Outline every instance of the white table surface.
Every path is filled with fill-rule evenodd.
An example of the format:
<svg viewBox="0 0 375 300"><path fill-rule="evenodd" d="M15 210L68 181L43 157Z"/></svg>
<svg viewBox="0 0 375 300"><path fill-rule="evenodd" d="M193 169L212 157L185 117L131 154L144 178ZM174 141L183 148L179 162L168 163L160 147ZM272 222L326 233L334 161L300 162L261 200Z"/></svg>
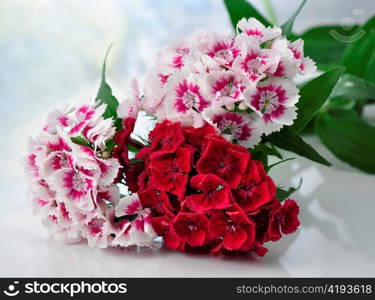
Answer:
<svg viewBox="0 0 375 300"><path fill-rule="evenodd" d="M302 225L298 231L276 243L268 243L270 251L264 258L249 257L232 258L224 257L216 258L200 254L185 254L164 249L160 251L146 250L140 252L117 249L109 249L103 250L90 248L84 243L72 245L64 245L49 238L46 231L36 218L32 216L29 205L24 205L15 209L0 211L0 276L18 276L107 277L243 277L348 277L375 276L375 242L374 238L375 218L374 176L364 175L346 168L328 168L299 159L274 168L272 175L278 183L285 186L297 182L302 175L304 183L300 191L294 195L301 207L300 217Z"/></svg>

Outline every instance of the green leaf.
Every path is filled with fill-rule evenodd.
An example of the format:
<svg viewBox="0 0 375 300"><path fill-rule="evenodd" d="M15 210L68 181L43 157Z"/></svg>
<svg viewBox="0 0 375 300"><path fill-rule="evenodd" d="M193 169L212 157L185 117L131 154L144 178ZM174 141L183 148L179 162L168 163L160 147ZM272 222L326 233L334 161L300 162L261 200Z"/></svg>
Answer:
<svg viewBox="0 0 375 300"><path fill-rule="evenodd" d="M362 33L364 33L363 37L351 43L347 48L343 55L342 60L342 64L347 68L347 72L351 74L362 78L372 83L375 83L375 74L374 70L375 64L375 16L370 19L361 27Z"/></svg>
<svg viewBox="0 0 375 300"><path fill-rule="evenodd" d="M277 20L277 16L274 10L273 6L271 2L271 0L263 0L263 5L267 13L267 15L272 23L273 25L277 26L278 22Z"/></svg>
<svg viewBox="0 0 375 300"><path fill-rule="evenodd" d="M250 3L245 0L224 0L225 5L229 14L233 28L236 29L236 26L239 20L243 18L247 18L254 17L264 24L268 26L272 26L269 21L258 12Z"/></svg>
<svg viewBox="0 0 375 300"><path fill-rule="evenodd" d="M319 114L315 122L315 126L316 132L326 147L338 158L354 167L369 173L375 174L375 128L365 122L353 111L339 109L326 113Z"/></svg>
<svg viewBox="0 0 375 300"><path fill-rule="evenodd" d="M121 128L121 120L117 118L117 109L119 105L119 103L117 99L112 95L112 91L111 87L107 84L105 75L106 73L106 63L108 55L112 45L107 49L107 51L104 60L102 70L101 81L99 89L95 100L101 104L106 104L107 106L105 111L103 115L104 118L113 118L115 123L116 128L119 129Z"/></svg>
<svg viewBox="0 0 375 300"><path fill-rule="evenodd" d="M328 110L333 109L340 108L348 110L352 110L354 109L356 105L356 101L352 99L349 99L341 97L330 97L328 104ZM312 122L308 123L310 124L314 123Z"/></svg>
<svg viewBox="0 0 375 300"><path fill-rule="evenodd" d="M283 34L283 35L288 37L292 32L293 26L296 18L305 4L306 4L307 0L303 0L297 9L292 15L281 27Z"/></svg>
<svg viewBox="0 0 375 300"><path fill-rule="evenodd" d="M114 140L114 138L111 139L107 141L106 141L105 145L106 143L106 150L108 151L112 151L116 144Z"/></svg>
<svg viewBox="0 0 375 300"><path fill-rule="evenodd" d="M307 143L298 135L292 132L285 126L280 132L276 132L268 136L269 141L275 145L275 146L288 151L292 152L316 162L328 166L332 165L328 161L317 152Z"/></svg>
<svg viewBox="0 0 375 300"><path fill-rule="evenodd" d="M272 145L268 146L262 143L260 143L254 147L251 151L254 156L256 152L260 152L269 156L274 156L280 159L283 159L283 157L281 153Z"/></svg>
<svg viewBox="0 0 375 300"><path fill-rule="evenodd" d="M287 189L283 188L277 187L276 194L276 198L281 202L285 201L288 198L295 192L299 190L302 185L302 184L303 181L301 177L299 183L297 187L291 187Z"/></svg>
<svg viewBox="0 0 375 300"><path fill-rule="evenodd" d="M316 63L318 68L322 70L327 70L335 66L340 65L342 56L348 44L348 40L352 37L358 36L360 27L356 25L352 29L344 28L340 25L329 25L325 26L321 26L312 28L306 31L298 37L304 39L304 54L312 58Z"/></svg>
<svg viewBox="0 0 375 300"><path fill-rule="evenodd" d="M134 214L130 215L126 215L118 217L116 217L114 218L114 222L120 222L126 220L131 222L135 220L137 218L138 214Z"/></svg>
<svg viewBox="0 0 375 300"><path fill-rule="evenodd" d="M76 144L84 146L89 147L91 148L92 146L89 141L88 141L84 138L80 136L75 136L77 137L71 137L71 141Z"/></svg>
<svg viewBox="0 0 375 300"><path fill-rule="evenodd" d="M333 97L345 97L349 99L371 99L375 98L375 84L374 84L356 76L349 74L344 74L341 78L338 83L335 87L331 95Z"/></svg>
<svg viewBox="0 0 375 300"><path fill-rule="evenodd" d="M272 169L274 167L280 164L284 163L288 161L294 160L296 158L291 157L293 158L287 158L279 161L270 165L268 165L266 169L267 169L267 174L268 172L268 171Z"/></svg>
<svg viewBox="0 0 375 300"><path fill-rule="evenodd" d="M128 145L128 150L133 153L135 153L135 154L139 152L140 149L139 149L133 145L129 144Z"/></svg>
<svg viewBox="0 0 375 300"><path fill-rule="evenodd" d="M336 67L324 73L318 77L305 84L300 91L300 99L296 105L298 109L298 114L297 118L294 123L290 128L290 130L297 133L301 131L310 121L316 114L326 101L330 95L332 91L345 69L341 67Z"/></svg>

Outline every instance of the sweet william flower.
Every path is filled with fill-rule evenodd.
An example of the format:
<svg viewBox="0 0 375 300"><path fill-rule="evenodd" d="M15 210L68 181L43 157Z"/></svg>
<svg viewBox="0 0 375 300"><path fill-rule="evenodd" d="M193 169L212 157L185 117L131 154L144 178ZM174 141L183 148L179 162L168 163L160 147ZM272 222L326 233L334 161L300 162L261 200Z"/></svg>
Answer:
<svg viewBox="0 0 375 300"><path fill-rule="evenodd" d="M105 215L108 208L107 203L116 203L119 198L118 188L112 184L120 167L119 162L113 158L102 158L101 153L106 141L112 137L114 132L113 123L103 119L101 115L105 111L105 106L83 105L74 109L64 110L64 113L54 111L48 116L47 124L35 139L31 139L29 144L25 167L29 182L34 212L38 214L49 231L57 239L77 241L84 237L91 246L106 247L108 235ZM72 140L78 136L84 141L85 146L76 144Z"/></svg>
<svg viewBox="0 0 375 300"><path fill-rule="evenodd" d="M269 233L273 236L277 236L281 235L280 231L285 234L289 234L295 232L300 224L298 219L299 207L295 201L288 198L279 209L275 213L272 220L271 219L271 224Z"/></svg>
<svg viewBox="0 0 375 300"><path fill-rule="evenodd" d="M247 84L243 75L228 71L216 71L210 72L207 76L207 88L216 106L220 107L222 105L228 106L242 99L242 92L245 88ZM208 104L205 108L209 106Z"/></svg>
<svg viewBox="0 0 375 300"><path fill-rule="evenodd" d="M127 186L132 193L134 193L138 192L139 188L138 183L139 178L142 172L144 167L142 163L134 162L136 163L131 163L126 165L126 167L124 171L125 177L125 181Z"/></svg>
<svg viewBox="0 0 375 300"><path fill-rule="evenodd" d="M262 163L251 159L248 148L254 146L266 135L292 124L296 116L298 91L292 79L298 74L304 74L315 69L312 60L303 55L303 40L292 42L281 36L280 28L266 27L253 18L240 20L236 36L199 32L169 45L158 55L158 60L147 77L142 95L136 81L132 81L131 94L118 106L117 115L123 121L117 133L112 118L103 119L105 105L93 104L53 111L48 117L43 133L31 142L25 162L34 209L55 237L70 240L86 239L90 246L104 248L110 246L152 245L156 235L161 235L167 248L183 251L191 248L209 250L211 254L251 252L261 256L268 252L263 243L280 239L282 235L294 232L299 225L297 204L291 198L282 203L276 197L275 183L266 173ZM140 109L161 121L149 135L149 142L139 143L131 137ZM126 184L131 194L121 198L117 183ZM130 144L138 154L129 157Z"/></svg>
<svg viewBox="0 0 375 300"><path fill-rule="evenodd" d="M190 126L196 123L200 125L202 124L200 115L198 114L210 105L210 103L205 93L205 89L204 82L198 77L191 73L183 72L182 71L172 75L169 79L166 88L170 91L166 96L166 119L173 121L179 121L186 126Z"/></svg>
<svg viewBox="0 0 375 300"><path fill-rule="evenodd" d="M243 17L237 24L237 29L245 34L250 38L251 38L254 43L258 43L259 44L268 41L272 40L281 36L281 29L277 27L267 27L265 26L255 18L244 19Z"/></svg>
<svg viewBox="0 0 375 300"><path fill-rule="evenodd" d="M191 188L198 190L199 192L191 195L185 198L185 200L190 209L196 212L201 213L209 211L215 209L223 209L229 206L232 201L232 197L231 192L226 182L222 179L212 174L200 174L191 178L190 184Z"/></svg>
<svg viewBox="0 0 375 300"><path fill-rule="evenodd" d="M183 130L180 122L173 122L166 120L159 124L150 132L149 137L151 144L150 146L142 148L135 157L140 159L148 157L152 152L156 152L169 153L176 151L179 146L185 141Z"/></svg>
<svg viewBox="0 0 375 300"><path fill-rule="evenodd" d="M173 222L173 227L176 234L179 239L185 242L191 246L199 246L203 245L208 235L207 229L208 221L207 217L203 214L193 213L186 213L180 212L176 217Z"/></svg>
<svg viewBox="0 0 375 300"><path fill-rule="evenodd" d="M280 54L273 49L265 49L260 47L260 45L256 44L250 39L246 35L240 34L235 39L236 43L241 50L242 55L238 56L233 65L233 69L237 71L242 71L246 76L249 81L249 84L256 84L262 79L271 74L275 72L278 66L280 59Z"/></svg>
<svg viewBox="0 0 375 300"><path fill-rule="evenodd" d="M84 211L92 211L95 207L95 200L93 196L96 192L95 188L97 184L97 180L93 177L94 173L89 170L82 168L76 168L75 170L71 169L62 169L56 172L54 179L56 183L55 190L60 194L68 201L73 201L75 204L77 206Z"/></svg>
<svg viewBox="0 0 375 300"><path fill-rule="evenodd" d="M264 205L274 199L276 192L276 187L273 181L266 173L264 169L263 164L259 161L251 160L248 164L247 169L243 176L239 185L233 192L235 198L237 203L241 206L243 210L247 212L256 210L260 207Z"/></svg>
<svg viewBox="0 0 375 300"><path fill-rule="evenodd" d="M117 109L117 115L120 119L125 120L129 118L136 119L137 119L138 112L140 104L140 94L138 82L136 79L132 79L131 84L131 95L121 102Z"/></svg>
<svg viewBox="0 0 375 300"><path fill-rule="evenodd" d="M163 51L160 52L158 56L159 60L166 64L169 68L174 69L180 69L185 66L184 60L191 50L190 49L189 42L184 39L178 39L166 47Z"/></svg>
<svg viewBox="0 0 375 300"><path fill-rule="evenodd" d="M151 185L144 189L138 193L139 195L140 201L143 207L147 207L152 209L155 213L157 215L169 214L170 211L168 203L169 202L169 198L166 192L157 189L153 186Z"/></svg>
<svg viewBox="0 0 375 300"><path fill-rule="evenodd" d="M166 247L169 249L180 251L184 251L186 244L186 243L185 239L181 239L177 234L172 224L172 222L170 218L166 216L158 216L160 217L155 217L151 220L153 227L158 235L163 237L164 242Z"/></svg>
<svg viewBox="0 0 375 300"><path fill-rule="evenodd" d="M86 220L84 221L83 228L83 236L87 239L89 247L102 248L106 248L109 243L109 224L108 220L105 216L95 211L86 216Z"/></svg>
<svg viewBox="0 0 375 300"><path fill-rule="evenodd" d="M188 173L192 167L192 159L194 151L192 147L184 146L177 149L175 153L156 153L151 156L150 168L151 172L151 177L153 184L157 186L160 190L171 193L179 197L183 197L185 193L187 181L188 181Z"/></svg>
<svg viewBox="0 0 375 300"><path fill-rule="evenodd" d="M205 48L205 53L215 61L219 65L223 67L231 67L233 62L240 53L240 49L236 46L232 37L230 36L224 36L216 34L212 34L208 36L208 41Z"/></svg>
<svg viewBox="0 0 375 300"><path fill-rule="evenodd" d="M216 175L226 181L231 188L236 188L241 181L242 175L245 171L250 156L245 148L230 143L221 138L217 137L209 140L203 152L201 157L197 162L196 167L198 172L202 174L207 174L211 173Z"/></svg>
<svg viewBox="0 0 375 300"><path fill-rule="evenodd" d="M57 127L68 127L73 124L73 120L70 115L70 114L73 110L73 108L68 105L67 105L62 109L55 109L53 110L48 114L46 123L44 127L43 126L43 130L51 134L56 134L57 132Z"/></svg>
<svg viewBox="0 0 375 300"><path fill-rule="evenodd" d="M295 60L296 65L300 74L304 75L308 73L310 73L316 71L316 67L314 62L308 57L304 57L303 47L304 43L302 39L299 39L291 43L289 42L288 48L293 54L293 56Z"/></svg>
<svg viewBox="0 0 375 300"><path fill-rule="evenodd" d="M156 115L162 119L165 118L165 113L163 109L163 106L166 95L166 84L172 72L168 66L157 64L150 71L145 80L147 84L144 88L144 94L140 102L140 107L145 111L152 115Z"/></svg>
<svg viewBox="0 0 375 300"><path fill-rule="evenodd" d="M277 52L281 54L280 63L277 70L272 76L286 76L292 78L297 74L305 75L316 71L316 66L312 59L304 56L303 47L304 43L302 39L299 39L293 42L291 42L284 38L274 41L271 47Z"/></svg>
<svg viewBox="0 0 375 300"><path fill-rule="evenodd" d="M115 207L115 217L120 218L129 217L133 220L120 221L120 229L115 233L115 237L112 242L112 246L118 246L127 247L132 245L143 246L151 245L155 238L156 237L155 232L151 224L150 213L150 209L142 207L138 194L134 194L121 198Z"/></svg>
<svg viewBox="0 0 375 300"><path fill-rule="evenodd" d="M254 113L250 114L231 112L225 109L221 108L210 108L205 110L203 114L203 118L209 123L217 128L218 132L221 133L224 138L231 142L234 141L238 142L241 146L250 147L256 145L261 139L261 133L258 127L259 123L258 121L259 117Z"/></svg>
<svg viewBox="0 0 375 300"><path fill-rule="evenodd" d="M205 124L204 126L198 128L190 127L185 127L184 130L184 136L188 144L194 147L198 150L200 151L205 144L208 138L213 137L217 135L215 128L209 124Z"/></svg>
<svg viewBox="0 0 375 300"><path fill-rule="evenodd" d="M253 244L255 237L255 224L245 213L238 205L234 204L225 210L219 211L213 214L209 221L209 226L208 226L211 237L222 240L222 243L218 246L218 248L222 247L228 250L239 250L245 243ZM215 251L219 251L216 248Z"/></svg>
<svg viewBox="0 0 375 300"><path fill-rule="evenodd" d="M294 120L297 116L295 105L299 99L298 90L292 82L286 79L272 78L259 83L256 88L250 88L245 91L245 100L248 106L256 112L260 117L261 126L266 135L279 130L285 125L292 125Z"/></svg>
<svg viewBox="0 0 375 300"><path fill-rule="evenodd" d="M114 138L114 140L116 145L114 148L112 152L114 157L118 159L122 164L129 164L128 145L128 144L130 140L130 136L134 129L136 119L132 117L129 117L123 120L122 121L122 129L117 132Z"/></svg>
<svg viewBox="0 0 375 300"><path fill-rule="evenodd" d="M214 124L212 112L226 109L236 113L241 112L248 115L238 127L245 129L249 128L253 130L253 138L245 138L241 141L234 136L226 136L226 138L232 138L231 142L238 143L247 147L252 147L261 141L261 136L270 134L292 124L297 116L296 104L298 100L298 90L292 80L298 74L304 75L312 72L316 69L312 60L303 54L303 40L291 42L281 35L281 28L267 27L254 18L240 20L237 25L237 36L230 36L206 32L197 32L176 44L172 44L161 56L156 65L150 72L144 86L145 96L141 103L146 112L162 120L168 119L175 122L179 121L185 127L203 127L205 123ZM254 113L259 117L255 125Z"/></svg>

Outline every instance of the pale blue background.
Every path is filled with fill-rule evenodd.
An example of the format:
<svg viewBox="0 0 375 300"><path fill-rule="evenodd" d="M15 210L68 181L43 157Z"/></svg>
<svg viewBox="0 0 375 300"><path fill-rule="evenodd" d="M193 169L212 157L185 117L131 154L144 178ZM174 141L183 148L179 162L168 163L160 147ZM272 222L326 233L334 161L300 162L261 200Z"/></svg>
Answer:
<svg viewBox="0 0 375 300"><path fill-rule="evenodd" d="M156 52L164 45L176 37L189 34L197 28L219 31L232 31L223 2L219 0L125 0L0 0L0 126L1 134L0 179L2 199L0 206L3 210L8 208L25 206L25 186L22 169L19 163L21 156L25 153L27 137L35 134L43 123L48 111L69 101L90 101L96 93L102 60L108 45L114 43L108 62L108 80L112 86L115 94L120 99L124 97L131 77L141 77L151 65ZM375 5L373 0L350 1L336 0L310 0L296 21L295 28L300 31L317 24L337 23L348 17L357 22L362 22L375 13ZM280 23L287 19L300 2L299 0L273 1ZM255 6L266 14L262 0L253 1ZM352 12L359 9L363 11L363 15L356 15Z"/></svg>
<svg viewBox="0 0 375 300"><path fill-rule="evenodd" d="M222 0L22 0L0 0L0 128L1 132L0 179L1 192L0 213L0 249L0 256L5 262L16 247L9 240L14 240L15 245L23 245L30 250L27 257L34 259L39 246L46 247L44 238L38 238L41 225L37 222L32 221L20 159L25 154L27 137L36 134L43 123L48 111L69 101L90 101L96 94L103 56L108 46L114 43L108 62L108 79L117 97L122 100L132 77L141 77L151 65L155 54L162 46L176 37L192 33L196 28L230 32L231 28ZM294 175L297 182L300 176L305 176L304 186L298 196L303 207L302 214L305 230L290 253L294 258L281 259L281 265L271 256L259 270L263 276L287 275L314 276L340 276L351 269L342 264L341 258L348 263L353 255L358 252L357 248L351 248L335 259L348 240L353 238L353 245L357 245L365 252L358 261L356 275L374 275L374 267L368 264L368 257L373 255L375 247L374 243L364 246L372 235L362 231L373 228L373 209L352 215L353 200L370 201L373 197L372 177L329 169L308 162L302 164L307 170ZM301 31L313 25L338 23L349 18L360 23L375 13L375 0L310 0L296 21L296 30ZM48 269L54 259L54 245L49 251L50 261L40 262L43 272L27 270L20 260L25 254L20 247L14 259L15 265L1 265L2 275L21 276L27 274L47 275L58 274L62 276L96 274L91 268L95 260L95 252L89 252L93 259L86 269L81 269L78 263L76 272L54 273ZM273 2L281 23L287 19L299 4L300 0L278 0ZM306 273L304 255L298 256L301 248L306 253L311 252L310 273ZM215 269L221 267L213 263L211 276L235 276L235 273L217 273ZM292 164L292 171L280 166L279 176L296 172ZM307 191L323 201L313 201L304 198ZM264 12L263 1L252 1L259 10ZM328 245L319 252L314 248L317 244ZM123 275L111 271L101 276ZM332 225L331 221L336 219L330 215L338 216L337 224ZM362 15L353 14L353 10L362 10ZM143 272L135 269L137 276L144 276ZM347 210L341 210L341 203L346 203ZM86 257L86 247L82 247L82 256ZM328 212L330 221L322 221ZM361 199L355 199L358 195L357 190L362 193ZM159 260L152 260L149 265L157 264ZM337 226L339 233L331 231ZM366 273L360 273L368 265ZM363 219L359 214L368 214ZM247 267L238 276L248 271ZM345 185L349 190L344 193ZM327 249L333 250L330 255ZM131 276L136 273L125 273ZM351 233L349 238L346 230Z"/></svg>
<svg viewBox="0 0 375 300"><path fill-rule="evenodd" d="M0 0L0 128L1 132L0 181L3 200L1 204L2 209L25 205L24 191L25 187L19 160L25 151L27 137L35 134L43 122L48 111L68 101L88 101L96 94L102 59L109 44L114 43L108 62L108 79L113 88L115 95L120 99L125 96L129 82L132 77L141 77L151 65L155 54L164 45L176 37L189 34L197 28L219 31L232 31L222 0L111 0L107 1L89 0ZM375 12L374 1L313 0L308 3L296 21L295 28L300 31L317 24L337 23L348 17L357 22L362 22ZM282 23L290 15L300 2L299 0L272 1ZM258 9L266 14L262 0L251 1ZM353 15L355 9L363 9L363 15Z"/></svg>

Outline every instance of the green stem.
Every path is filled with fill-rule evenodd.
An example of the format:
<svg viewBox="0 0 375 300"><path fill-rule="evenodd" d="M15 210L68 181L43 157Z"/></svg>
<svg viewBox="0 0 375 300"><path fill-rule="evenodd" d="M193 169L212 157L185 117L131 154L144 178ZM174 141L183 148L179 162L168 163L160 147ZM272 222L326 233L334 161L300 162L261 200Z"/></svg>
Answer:
<svg viewBox="0 0 375 300"><path fill-rule="evenodd" d="M354 109L355 109L356 112L360 115L362 115L364 107L368 102L368 100L366 99L359 99L357 102L357 103Z"/></svg>
<svg viewBox="0 0 375 300"><path fill-rule="evenodd" d="M276 27L278 23L277 19L277 16L275 12L271 3L271 0L263 0L263 4L272 23L273 23Z"/></svg>

